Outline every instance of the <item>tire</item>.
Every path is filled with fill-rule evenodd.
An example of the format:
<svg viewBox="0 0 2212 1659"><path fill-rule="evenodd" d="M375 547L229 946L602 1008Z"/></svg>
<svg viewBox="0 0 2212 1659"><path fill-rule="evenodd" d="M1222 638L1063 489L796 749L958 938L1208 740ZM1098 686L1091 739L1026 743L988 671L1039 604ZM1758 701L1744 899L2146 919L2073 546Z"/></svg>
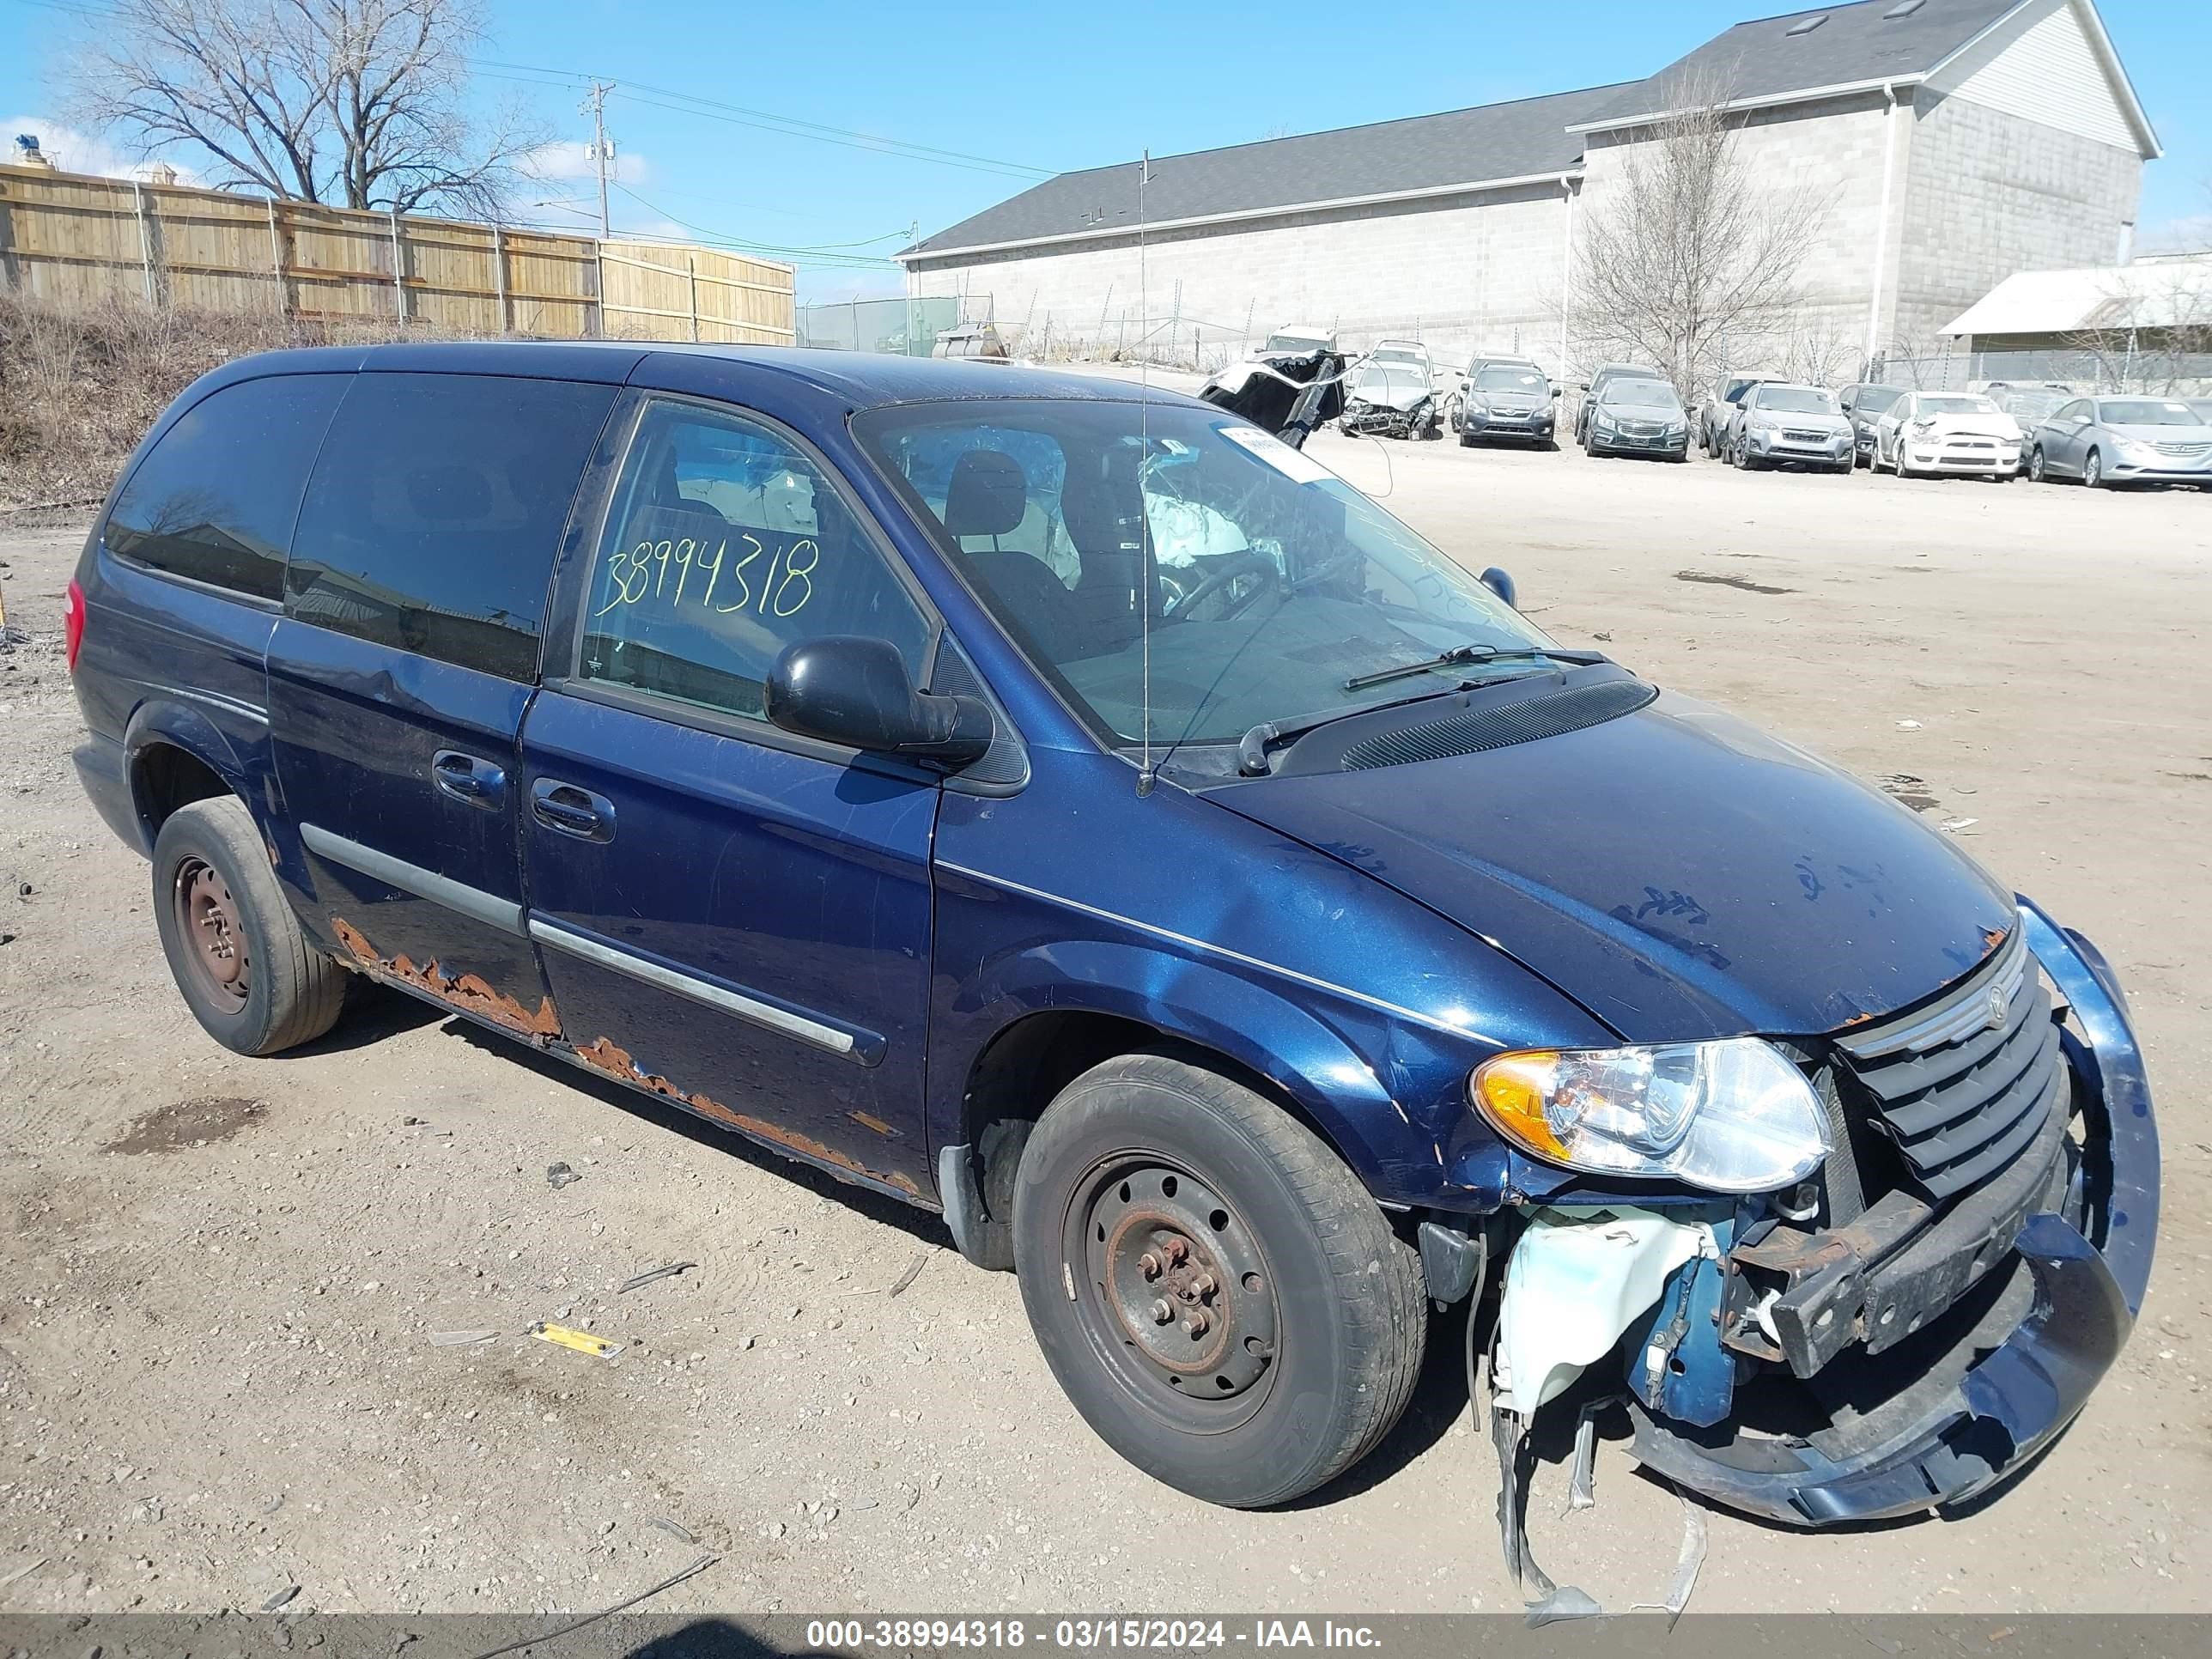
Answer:
<svg viewBox="0 0 2212 1659"><path fill-rule="evenodd" d="M2039 445L2032 449L2028 462L2027 477L2031 482L2038 483L2051 482L2048 475L2045 454Z"/></svg>
<svg viewBox="0 0 2212 1659"><path fill-rule="evenodd" d="M1751 453L1747 439L1738 439L1734 447L1735 464L1738 470L1747 472L1761 470L1761 465Z"/></svg>
<svg viewBox="0 0 2212 1659"><path fill-rule="evenodd" d="M226 1048L247 1055L269 1055L301 1045L326 1033L338 1018L348 977L344 969L310 945L276 883L269 854L244 803L228 795L187 804L170 816L157 836L152 858L154 907L161 944L177 987L203 1029Z"/></svg>
<svg viewBox="0 0 2212 1659"><path fill-rule="evenodd" d="M1463 447L1474 447L1476 441L1474 434L1462 427L1458 429L1457 439L1459 445Z"/></svg>
<svg viewBox="0 0 2212 1659"><path fill-rule="evenodd" d="M2085 486L2094 489L2112 487L2104 475L2100 452L2093 447L2088 452L2084 460L2081 473L2081 481Z"/></svg>
<svg viewBox="0 0 2212 1659"><path fill-rule="evenodd" d="M1419 1372L1428 1323L1418 1259L1334 1152L1275 1104L1222 1076L1164 1054L1140 1054L1113 1058L1073 1080L1043 1114L1024 1153L1014 1199L1015 1260L1025 1308L1044 1356L1070 1401L1095 1431L1130 1462L1182 1492L1242 1509L1286 1503L1328 1482L1370 1451L1401 1416Z"/></svg>

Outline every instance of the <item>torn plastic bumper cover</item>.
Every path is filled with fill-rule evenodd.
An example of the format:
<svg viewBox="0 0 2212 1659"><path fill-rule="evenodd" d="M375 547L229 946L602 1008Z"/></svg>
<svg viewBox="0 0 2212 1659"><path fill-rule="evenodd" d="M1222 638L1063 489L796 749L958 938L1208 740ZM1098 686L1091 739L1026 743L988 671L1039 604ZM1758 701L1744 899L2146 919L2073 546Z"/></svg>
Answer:
<svg viewBox="0 0 2212 1659"><path fill-rule="evenodd" d="M2012 1301L1993 1301L1983 1356L1931 1399L1911 1388L1835 1436L1785 1439L1687 1431L1631 1401L1638 1460L1715 1501L1786 1524L1810 1527L1902 1516L1970 1498L2027 1463L2066 1427L2120 1351L2132 1328L2151 1267L2158 1220L2160 1161L2148 1085L2123 995L2100 952L2023 899L2020 912L2033 955L2072 1006L2087 1042L2068 1031L2062 1041L2085 1135L2080 1212L2102 1248L2052 1209L2054 1166L2064 1178L2059 1148L2036 1146L2003 1177L1930 1227L1903 1205L1877 1206L1806 1253L1802 1233L1739 1256L1781 1273L1790 1288L1768 1305L1780 1354L1803 1376L1854 1340L1873 1349L1900 1340L1918 1309L1943 1307L1986 1273L1994 1285L2014 1252L2025 1277Z"/></svg>

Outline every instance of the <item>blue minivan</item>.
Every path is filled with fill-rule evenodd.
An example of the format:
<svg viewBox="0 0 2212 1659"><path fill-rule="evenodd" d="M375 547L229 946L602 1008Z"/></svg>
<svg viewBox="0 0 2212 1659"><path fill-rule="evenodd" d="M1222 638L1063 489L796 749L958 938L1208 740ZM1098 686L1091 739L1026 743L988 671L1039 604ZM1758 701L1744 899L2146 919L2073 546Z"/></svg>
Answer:
<svg viewBox="0 0 2212 1659"><path fill-rule="evenodd" d="M76 764L106 823L152 860L155 921L180 992L211 1036L241 1054L275 1054L329 1030L353 975L379 981L866 1187L937 1211L970 1261L1016 1273L1037 1341L1076 1408L1111 1446L1167 1483L1222 1504L1280 1504L1323 1485L1376 1445L1407 1406L1434 1311L1469 1302L1509 1479L1538 1413L1617 1401L1641 1462L1722 1503L1798 1526L1911 1513L1976 1494L2025 1464L2069 1423L2128 1337L2153 1260L2159 1173L2149 1095L2124 999L2101 955L1892 802L1802 751L1529 624L1498 572L1479 580L1291 444L1211 404L1112 381L1017 368L779 349L507 343L313 349L243 359L194 384L148 434L98 520L70 589L68 652L88 733Z"/></svg>

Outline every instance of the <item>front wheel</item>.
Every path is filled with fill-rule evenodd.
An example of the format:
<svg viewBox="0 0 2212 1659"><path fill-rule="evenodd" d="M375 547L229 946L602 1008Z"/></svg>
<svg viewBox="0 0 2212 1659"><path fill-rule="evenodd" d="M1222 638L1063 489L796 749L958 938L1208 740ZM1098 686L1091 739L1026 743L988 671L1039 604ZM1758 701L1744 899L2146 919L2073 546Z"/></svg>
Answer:
<svg viewBox="0 0 2212 1659"><path fill-rule="evenodd" d="M2092 489L2107 487L2100 453L2093 447L2088 453L2084 462L2081 477L2084 485Z"/></svg>
<svg viewBox="0 0 2212 1659"><path fill-rule="evenodd" d="M1013 1206L1014 1254L1025 1308L1044 1356L1072 1403L1097 1434L1135 1466L1192 1496L1235 1508L1284 1504L1326 1483L1372 1449L1401 1415L1420 1369L1428 1320L1417 1259L1331 1149L1273 1102L1216 1073L1165 1054L1133 1054L1105 1061L1070 1083L1042 1115L1023 1154Z"/></svg>
<svg viewBox="0 0 2212 1659"><path fill-rule="evenodd" d="M2049 482L2045 454L2039 445L2032 451L2028 460L2027 475L2031 482L2039 483Z"/></svg>

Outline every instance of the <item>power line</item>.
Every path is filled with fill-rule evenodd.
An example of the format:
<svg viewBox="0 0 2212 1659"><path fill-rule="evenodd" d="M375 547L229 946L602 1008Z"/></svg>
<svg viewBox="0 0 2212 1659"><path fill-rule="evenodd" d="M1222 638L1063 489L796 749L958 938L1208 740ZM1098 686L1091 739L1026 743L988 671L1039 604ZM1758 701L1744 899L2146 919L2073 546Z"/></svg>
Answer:
<svg viewBox="0 0 2212 1659"><path fill-rule="evenodd" d="M672 215L617 181L613 187L673 223L692 232L702 245L727 248L734 252L763 258L782 259L811 268L866 271L893 272L899 268L890 259L835 252L764 244L730 236ZM868 240L879 241L901 232Z"/></svg>
<svg viewBox="0 0 2212 1659"><path fill-rule="evenodd" d="M650 83L630 81L618 95L639 103L802 137L972 170L1040 178L1052 175L1053 169L899 140L731 103ZM497 78L518 78L515 72L573 84L590 79L580 72L489 59L474 60L486 71L506 71Z"/></svg>

